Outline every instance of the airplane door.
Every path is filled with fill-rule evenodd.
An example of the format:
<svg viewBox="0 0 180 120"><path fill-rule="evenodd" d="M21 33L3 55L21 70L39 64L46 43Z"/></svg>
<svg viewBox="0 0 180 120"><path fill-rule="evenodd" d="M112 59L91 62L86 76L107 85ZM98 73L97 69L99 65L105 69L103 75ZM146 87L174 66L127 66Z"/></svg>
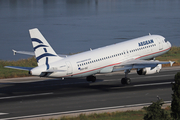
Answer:
<svg viewBox="0 0 180 120"><path fill-rule="evenodd" d="M66 62L67 68L67 75L74 73L73 72L72 67L70 62L68 62L70 61Z"/></svg>
<svg viewBox="0 0 180 120"><path fill-rule="evenodd" d="M162 50L163 48L163 44L161 39L157 38L157 39L159 43L159 50Z"/></svg>

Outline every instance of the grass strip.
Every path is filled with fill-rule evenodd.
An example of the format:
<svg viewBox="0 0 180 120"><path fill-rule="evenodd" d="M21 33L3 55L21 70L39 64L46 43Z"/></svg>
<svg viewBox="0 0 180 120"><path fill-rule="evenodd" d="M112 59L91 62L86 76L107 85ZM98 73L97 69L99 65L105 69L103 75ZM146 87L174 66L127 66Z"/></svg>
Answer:
<svg viewBox="0 0 180 120"><path fill-rule="evenodd" d="M66 116L59 118L51 118L48 120L143 120L143 119L145 112L144 110L140 110L138 111L134 111L118 112L119 111L110 113L109 112L97 114L96 113L88 115L82 114L78 115L80 116L74 117L70 117Z"/></svg>
<svg viewBox="0 0 180 120"><path fill-rule="evenodd" d="M80 114L80 115L76 117L72 117L66 116L58 118L51 118L48 120L145 120L143 119L145 114L146 114L146 111L143 109L136 111L126 111L122 112L118 111L114 112L108 112L97 114L95 113L87 115L85 114ZM168 107L164 108L167 113L168 113L168 114L170 118L171 108L170 106L166 106Z"/></svg>
<svg viewBox="0 0 180 120"><path fill-rule="evenodd" d="M15 66L30 67L36 67L37 65L36 59L33 57L32 58L24 59L16 61L8 61L0 60L0 79L5 78L9 78L22 77L29 76L28 71L18 70L11 69L5 68L3 67L6 66Z"/></svg>
<svg viewBox="0 0 180 120"><path fill-rule="evenodd" d="M140 110L134 111L120 111L112 112L108 112L97 114L95 113L87 115L85 114L80 114L79 116L75 117L65 116L58 118L51 118L48 120L145 120L143 119L145 114L146 114L146 111L143 109ZM172 107L168 106L163 109L167 112L169 117L172 118L170 117L171 109L171 108ZM44 120L43 118L42 120Z"/></svg>

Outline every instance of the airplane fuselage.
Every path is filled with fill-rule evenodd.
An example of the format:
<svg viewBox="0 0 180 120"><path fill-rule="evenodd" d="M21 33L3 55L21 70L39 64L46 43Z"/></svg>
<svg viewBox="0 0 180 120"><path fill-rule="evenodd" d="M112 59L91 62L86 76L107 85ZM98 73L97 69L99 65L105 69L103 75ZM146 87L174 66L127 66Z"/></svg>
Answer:
<svg viewBox="0 0 180 120"><path fill-rule="evenodd" d="M60 60L40 66L37 67L31 70L31 74L34 75L45 77L58 77L62 78L69 77L83 77L93 75L99 73L107 73L112 72L114 66L121 65L122 62L130 60L145 60L154 58L163 54L170 50L171 46L170 42L166 41L165 42L165 38L159 35L150 35L142 37L141 37L123 42L91 50L70 56ZM45 70L52 70L56 71L56 72L45 74L42 73L42 69Z"/></svg>

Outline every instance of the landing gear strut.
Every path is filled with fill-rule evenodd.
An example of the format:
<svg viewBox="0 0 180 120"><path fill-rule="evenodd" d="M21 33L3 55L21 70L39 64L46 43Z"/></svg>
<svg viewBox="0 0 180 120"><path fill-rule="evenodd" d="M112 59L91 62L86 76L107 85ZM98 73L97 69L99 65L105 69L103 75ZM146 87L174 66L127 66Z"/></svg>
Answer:
<svg viewBox="0 0 180 120"><path fill-rule="evenodd" d="M96 81L96 77L94 76L88 76L87 75L86 80L89 81L95 82Z"/></svg>
<svg viewBox="0 0 180 120"><path fill-rule="evenodd" d="M127 76L130 71L131 70L125 70L125 78L122 78L121 80L121 84L127 84L127 85L131 84L131 79L127 77Z"/></svg>

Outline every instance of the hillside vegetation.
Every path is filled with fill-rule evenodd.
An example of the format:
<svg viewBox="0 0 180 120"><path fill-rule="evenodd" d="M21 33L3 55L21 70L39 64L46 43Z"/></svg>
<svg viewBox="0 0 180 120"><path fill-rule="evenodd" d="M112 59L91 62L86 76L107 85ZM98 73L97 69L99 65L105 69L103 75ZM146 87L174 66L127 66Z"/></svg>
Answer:
<svg viewBox="0 0 180 120"><path fill-rule="evenodd" d="M33 56L32 58L19 60L17 61L8 61L0 60L0 79L4 78L8 78L21 77L29 76L28 71L18 70L11 69L5 68L3 67L6 66L16 66L29 67L33 67L37 66L37 63L35 58Z"/></svg>
<svg viewBox="0 0 180 120"><path fill-rule="evenodd" d="M171 50L164 54L156 58L157 60L162 61L167 61L172 60L170 61L174 61L176 62L172 65L175 66L180 66L180 47L176 47L174 45L171 49ZM165 66L170 66L168 65L162 65Z"/></svg>

